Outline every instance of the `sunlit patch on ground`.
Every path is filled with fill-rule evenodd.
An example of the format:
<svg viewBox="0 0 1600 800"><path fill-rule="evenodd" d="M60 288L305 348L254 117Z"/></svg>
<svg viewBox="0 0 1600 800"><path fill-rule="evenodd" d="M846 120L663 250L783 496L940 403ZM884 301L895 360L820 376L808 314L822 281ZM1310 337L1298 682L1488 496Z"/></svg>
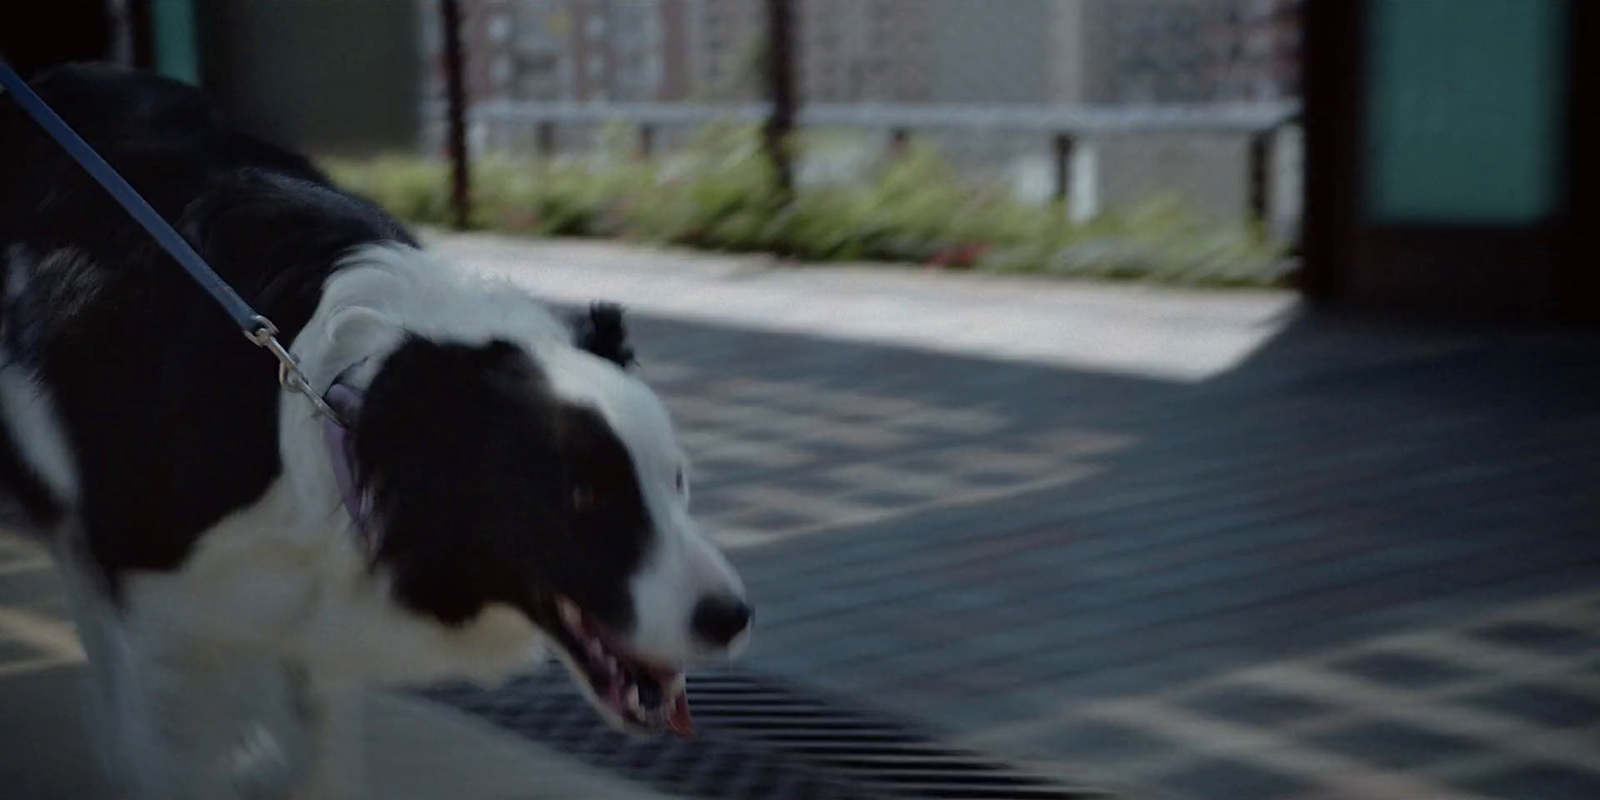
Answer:
<svg viewBox="0 0 1600 800"><path fill-rule="evenodd" d="M1063 427L1028 431L1026 436L1005 436L1016 421L999 410L823 388L801 380L722 380L682 393L669 393L668 405L678 422L702 487L694 499L702 520L716 540L732 548L762 545L829 530L887 520L941 508L988 502L1070 484L1101 472L1096 459L1130 447L1134 439L1116 434ZM738 480L757 472L767 477L758 483ZM684 367L667 367L680 375Z"/></svg>

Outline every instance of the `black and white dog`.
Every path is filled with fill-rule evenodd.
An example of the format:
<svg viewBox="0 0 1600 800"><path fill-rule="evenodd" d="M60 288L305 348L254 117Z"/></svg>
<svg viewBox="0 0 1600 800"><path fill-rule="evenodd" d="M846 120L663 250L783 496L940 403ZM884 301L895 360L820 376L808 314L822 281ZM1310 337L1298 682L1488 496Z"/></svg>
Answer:
<svg viewBox="0 0 1600 800"><path fill-rule="evenodd" d="M578 320L557 317L520 291L435 261L394 218L335 187L306 160L231 130L197 90L151 74L80 64L47 72L33 83L43 98L179 229L227 282L282 330L312 384L341 412L345 426L326 425L306 398L280 390L272 357L246 340L223 312L44 132L0 94L0 487L16 497L58 557L91 667L87 700L109 769L135 796L164 799L237 797L267 786L302 796L337 799L362 794L360 686L461 676L492 680L553 653L602 714L623 729L689 731L682 670L741 648L752 616L739 577L689 517L686 462L660 399L636 376L619 309L599 304Z"/></svg>

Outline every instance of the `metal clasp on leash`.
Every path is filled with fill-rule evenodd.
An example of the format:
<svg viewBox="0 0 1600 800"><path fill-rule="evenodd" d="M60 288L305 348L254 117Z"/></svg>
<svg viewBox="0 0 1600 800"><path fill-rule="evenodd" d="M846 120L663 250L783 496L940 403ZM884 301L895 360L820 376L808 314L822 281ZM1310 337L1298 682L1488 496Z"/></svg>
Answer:
<svg viewBox="0 0 1600 800"><path fill-rule="evenodd" d="M342 425L342 421L321 395L313 389L300 368L297 360L277 338L279 331L273 323L259 314L224 281L194 249L191 244L147 202L137 190L66 123L4 60L0 57L0 87L112 197L224 309L251 342L268 350L279 361L279 382L285 390L305 396L313 405L316 413Z"/></svg>
<svg viewBox="0 0 1600 800"><path fill-rule="evenodd" d="M271 353L279 361L278 374L280 386L287 391L303 395L312 403L315 413L326 417L336 423L343 424L336 412L312 386L301 370L297 359L277 338L279 331L271 321L259 314L253 317L254 327L246 331L246 338Z"/></svg>

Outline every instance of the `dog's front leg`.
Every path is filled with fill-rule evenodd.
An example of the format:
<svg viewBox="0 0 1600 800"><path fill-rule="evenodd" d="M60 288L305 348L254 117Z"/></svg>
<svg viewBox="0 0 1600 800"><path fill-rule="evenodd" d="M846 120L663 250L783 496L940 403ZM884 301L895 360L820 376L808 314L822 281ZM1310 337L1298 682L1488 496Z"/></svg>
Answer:
<svg viewBox="0 0 1600 800"><path fill-rule="evenodd" d="M122 750L128 771L126 791L140 800L233 800L239 796L228 769L227 758L234 738L236 698L229 696L227 665L186 650L165 647L163 643L132 637L119 681Z"/></svg>
<svg viewBox="0 0 1600 800"><path fill-rule="evenodd" d="M126 748L127 721L119 705L127 699L118 692L127 682L126 641L116 607L109 600L87 559L76 548L74 528L55 535L53 552L78 635L86 656L82 693L82 721L105 777L110 785L117 786L126 784L131 769Z"/></svg>
<svg viewBox="0 0 1600 800"><path fill-rule="evenodd" d="M361 683L333 679L302 668L295 671L292 683L303 748L309 763L295 800L359 800L366 795L364 736L362 707L364 695Z"/></svg>

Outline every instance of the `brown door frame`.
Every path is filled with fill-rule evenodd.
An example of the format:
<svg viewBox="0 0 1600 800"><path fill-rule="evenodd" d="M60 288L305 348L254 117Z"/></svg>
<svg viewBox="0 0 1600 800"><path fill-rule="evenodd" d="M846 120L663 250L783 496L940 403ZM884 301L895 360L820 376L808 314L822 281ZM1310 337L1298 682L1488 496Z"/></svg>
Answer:
<svg viewBox="0 0 1600 800"><path fill-rule="evenodd" d="M132 66L141 69L154 69L156 62L151 4L153 0L127 0L125 10L129 28L129 37L131 45Z"/></svg>
<svg viewBox="0 0 1600 800"><path fill-rule="evenodd" d="M21 0L0 0L0 55L25 78L31 78L36 73L62 63L106 59L112 52L115 33L109 0L44 0L40 3Z"/></svg>
<svg viewBox="0 0 1600 800"><path fill-rule="evenodd" d="M1596 149L1600 134L1595 122L1599 5L1593 0L1568 0L1570 58L1567 73L1571 88L1566 134L1565 205L1556 217L1534 225L1511 228L1469 226L1372 224L1362 218L1367 164L1364 151L1365 111L1367 0L1309 0L1305 5L1304 89L1306 144L1305 252L1300 283L1305 296L1318 305L1398 308L1455 315L1600 320L1600 258L1582 241L1585 229L1596 224Z"/></svg>
<svg viewBox="0 0 1600 800"><path fill-rule="evenodd" d="M1364 60L1359 55L1364 48L1365 0L1308 0L1303 10L1303 111L1305 138L1305 196L1302 228L1303 260L1299 286L1308 298L1320 304L1334 304L1346 294L1345 270L1355 257L1354 237L1359 224L1357 201L1361 194L1359 143L1364 120L1361 87L1364 82Z"/></svg>
<svg viewBox="0 0 1600 800"><path fill-rule="evenodd" d="M1568 208L1562 261L1555 283L1561 298L1561 315L1566 320L1600 322L1600 259L1592 233L1600 223L1600 151L1600 109L1595 108L1600 101L1600 8L1594 0L1568 0L1572 13L1569 48L1572 55L1569 113L1569 168L1566 174Z"/></svg>

